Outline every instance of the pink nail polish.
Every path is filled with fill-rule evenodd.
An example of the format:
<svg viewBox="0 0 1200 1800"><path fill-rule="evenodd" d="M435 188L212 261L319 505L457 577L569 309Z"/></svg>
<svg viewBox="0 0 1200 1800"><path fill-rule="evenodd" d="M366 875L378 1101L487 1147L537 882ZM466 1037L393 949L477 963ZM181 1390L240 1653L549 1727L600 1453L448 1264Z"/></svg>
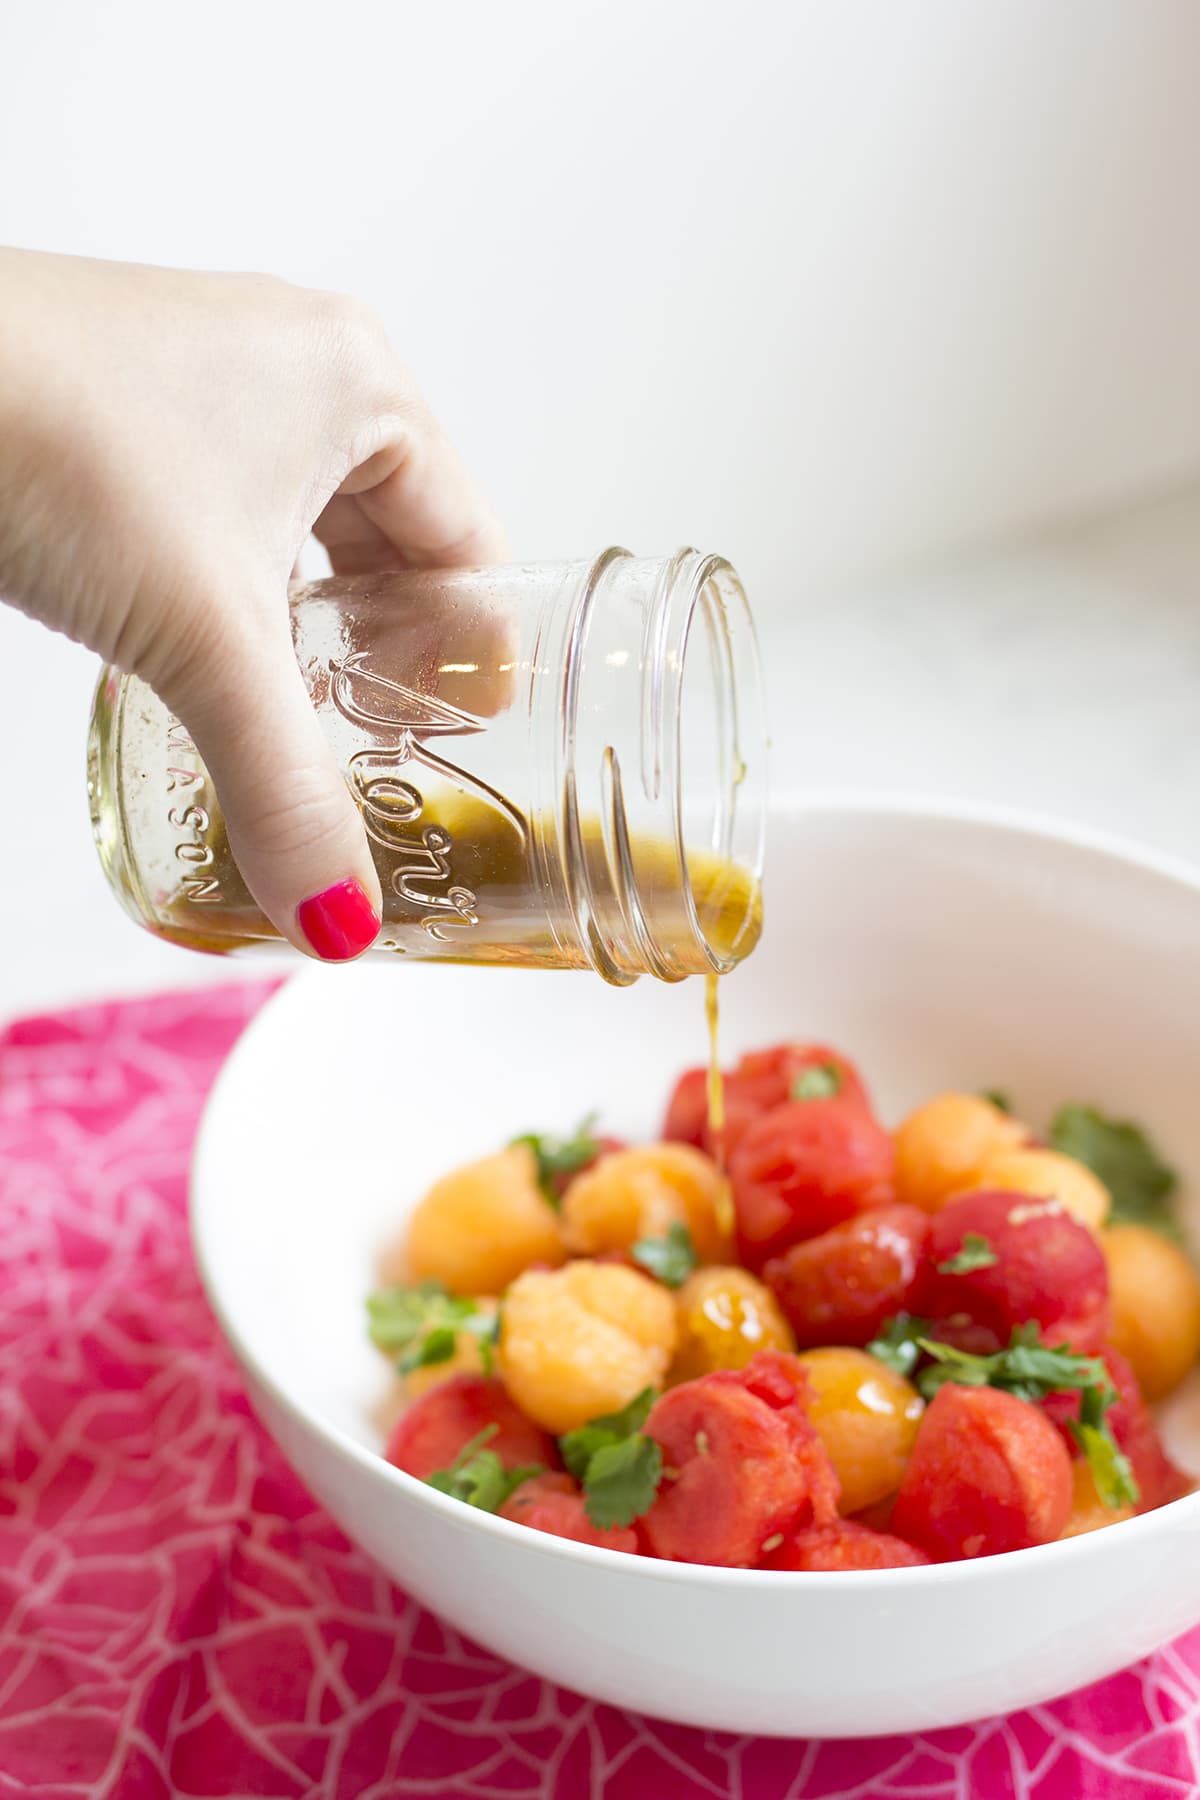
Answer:
<svg viewBox="0 0 1200 1800"><path fill-rule="evenodd" d="M312 948L322 960L341 961L352 959L368 948L378 934L381 921L360 883L352 878L334 885L302 902L296 910L300 927Z"/></svg>

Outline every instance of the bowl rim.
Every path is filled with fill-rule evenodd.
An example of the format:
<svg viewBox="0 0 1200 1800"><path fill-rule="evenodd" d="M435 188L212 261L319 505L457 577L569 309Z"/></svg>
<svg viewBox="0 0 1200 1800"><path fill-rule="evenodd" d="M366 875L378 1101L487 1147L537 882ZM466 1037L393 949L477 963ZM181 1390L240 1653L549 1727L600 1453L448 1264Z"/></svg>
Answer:
<svg viewBox="0 0 1200 1800"><path fill-rule="evenodd" d="M976 1584L1006 1577L1014 1563L1047 1567L1051 1557L1080 1564L1111 1553L1112 1533L1153 1535L1169 1520L1200 1530L1200 1488L1151 1511L1075 1537L991 1556L912 1567L833 1571L773 1571L670 1561L577 1543L468 1506L399 1469L341 1429L304 1408L261 1366L225 1306L209 1243L205 1193L219 1184L207 1176L226 1099L238 1089L240 1065L255 1053L257 1039L289 1005L304 1008L308 991L329 978L321 968L300 968L271 995L239 1035L205 1100L195 1137L188 1181L189 1232L202 1287L219 1327L241 1368L292 1422L321 1441L326 1449L361 1466L368 1477L391 1486L410 1503L428 1507L462 1530L476 1528L535 1554L626 1574L635 1579L757 1591L894 1591L952 1581ZM932 793L795 788L771 794L770 826L796 826L811 814L900 821L935 822L1060 845L1144 872L1186 889L1200 902L1200 866L1113 832L1017 807L965 801Z"/></svg>

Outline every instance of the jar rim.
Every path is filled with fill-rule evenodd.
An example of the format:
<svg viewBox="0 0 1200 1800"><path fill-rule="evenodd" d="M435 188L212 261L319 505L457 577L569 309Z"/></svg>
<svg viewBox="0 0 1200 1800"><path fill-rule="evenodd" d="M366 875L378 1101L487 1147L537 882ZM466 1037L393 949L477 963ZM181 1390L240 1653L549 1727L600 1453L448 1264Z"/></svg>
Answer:
<svg viewBox="0 0 1200 1800"><path fill-rule="evenodd" d="M611 982L625 983L646 972L669 982L696 973L727 973L754 946L760 927L766 804L762 768L767 744L760 661L748 600L736 571L725 558L684 548L668 559L645 559L611 546L585 566L566 597L571 617L561 630L563 680L558 865L579 941L592 967ZM697 746L684 740L684 696L706 643L706 712L694 737L708 741L715 759L709 772L708 821L698 827L689 775ZM635 657L638 688L635 731L625 742L597 727L605 692L602 666ZM606 629L619 614L631 643L615 650ZM601 835L603 855L589 840L593 820ZM757 788L745 782L749 769L756 770Z"/></svg>

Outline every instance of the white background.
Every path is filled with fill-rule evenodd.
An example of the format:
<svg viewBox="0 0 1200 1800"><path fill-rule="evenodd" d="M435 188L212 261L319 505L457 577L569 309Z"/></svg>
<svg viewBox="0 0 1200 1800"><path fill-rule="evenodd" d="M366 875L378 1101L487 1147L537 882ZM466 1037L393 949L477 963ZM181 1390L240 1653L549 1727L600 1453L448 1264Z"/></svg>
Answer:
<svg viewBox="0 0 1200 1800"><path fill-rule="evenodd" d="M1190 853L1200 852L1200 612L1195 603L1200 523L1200 10L1186 0L754 1L735 7L683 0L271 3L0 3L0 242L198 266L257 267L369 297L498 503L520 556L580 555L613 540L653 553L690 541L732 556L749 585L769 649L778 783L917 785L1071 811ZM80 770L91 665L86 655L0 609L0 1014L73 995L194 978L200 961L151 943L117 915L92 864ZM1047 528L1040 548L1002 547Z"/></svg>

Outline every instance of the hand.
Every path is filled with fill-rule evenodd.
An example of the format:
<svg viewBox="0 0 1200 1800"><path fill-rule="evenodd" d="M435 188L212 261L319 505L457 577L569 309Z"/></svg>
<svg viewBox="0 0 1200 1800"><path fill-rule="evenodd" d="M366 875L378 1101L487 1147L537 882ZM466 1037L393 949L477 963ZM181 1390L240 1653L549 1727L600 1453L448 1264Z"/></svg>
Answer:
<svg viewBox="0 0 1200 1800"><path fill-rule="evenodd" d="M296 948L339 959L364 949L379 927L380 891L359 816L321 734L292 651L286 586L310 529L326 544L335 573L501 562L506 551L498 526L372 314L354 301L257 276L200 274L0 250L0 595L147 681L185 724L210 771L223 806L233 851L258 904Z"/></svg>

